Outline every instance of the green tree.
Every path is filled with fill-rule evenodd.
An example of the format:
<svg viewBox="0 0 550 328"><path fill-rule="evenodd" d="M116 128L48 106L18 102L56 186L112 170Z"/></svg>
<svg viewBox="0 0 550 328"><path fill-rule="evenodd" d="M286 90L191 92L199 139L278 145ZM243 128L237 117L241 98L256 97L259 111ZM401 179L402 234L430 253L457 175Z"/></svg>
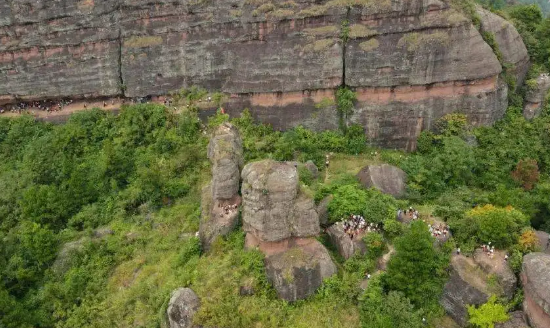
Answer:
<svg viewBox="0 0 550 328"><path fill-rule="evenodd" d="M374 276L369 282L367 289L361 298L360 309L362 328L418 328L422 327L422 322L420 313L416 311L410 301L405 297L403 293L394 291L390 291L388 295L384 295L381 276Z"/></svg>
<svg viewBox="0 0 550 328"><path fill-rule="evenodd" d="M509 317L505 306L496 303L496 296L492 295L487 302L476 309L475 306L468 306L468 313L470 317L469 323L481 328L494 328L495 323L502 323L507 321Z"/></svg>
<svg viewBox="0 0 550 328"><path fill-rule="evenodd" d="M426 224L421 221L416 221L411 224L410 229L402 237L395 239L395 254L388 263L388 268L385 282L389 289L401 292L410 299L413 304L419 307L429 306L436 302L442 290L444 279L443 270L444 264L442 258L435 249L433 243L433 239Z"/></svg>

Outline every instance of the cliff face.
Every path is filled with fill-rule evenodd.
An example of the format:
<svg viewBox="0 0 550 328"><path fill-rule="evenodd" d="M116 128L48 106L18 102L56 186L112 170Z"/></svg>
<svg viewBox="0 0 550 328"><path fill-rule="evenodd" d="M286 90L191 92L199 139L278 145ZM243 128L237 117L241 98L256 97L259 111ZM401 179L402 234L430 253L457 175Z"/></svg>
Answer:
<svg viewBox="0 0 550 328"><path fill-rule="evenodd" d="M417 135L446 113L460 111L467 113L474 124L489 124L500 118L506 107L507 88L499 76L501 66L493 52L469 20L452 5L455 0L358 0L297 0L293 1L241 0L7 0L0 3L0 76L4 82L0 87L0 99L78 96L110 96L124 93L129 97L165 94L178 88L196 85L233 94L227 108L233 114L247 106L258 119L282 129L301 124L317 129L336 128L338 122L334 107L314 106L326 98L334 99L334 88L344 84L356 89L358 93L357 111L350 120L364 125L371 140L382 146L414 149ZM350 38L344 46L342 35ZM520 55L518 61L529 60Z"/></svg>

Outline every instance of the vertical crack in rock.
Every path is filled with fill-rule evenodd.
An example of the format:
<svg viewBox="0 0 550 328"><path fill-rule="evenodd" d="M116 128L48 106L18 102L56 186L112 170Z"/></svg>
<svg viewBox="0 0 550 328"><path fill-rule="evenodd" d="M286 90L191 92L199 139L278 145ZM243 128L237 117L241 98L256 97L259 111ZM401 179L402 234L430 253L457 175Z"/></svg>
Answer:
<svg viewBox="0 0 550 328"><path fill-rule="evenodd" d="M122 5L120 1L118 4L117 12L118 10L118 15L116 18L118 29L118 40L119 44L118 55L118 69L119 89L120 93L124 98L125 96L125 86L122 71L123 42L122 33L121 21L120 20L122 16Z"/></svg>
<svg viewBox="0 0 550 328"><path fill-rule="evenodd" d="M344 87L346 86L346 56L347 44L349 37L349 35L348 36L342 37L342 81L341 86ZM345 18L343 22L348 25L347 28L349 29L349 22L351 11L351 7L348 6L346 10L346 14ZM349 32L350 31L346 32L349 34ZM343 25L342 28L344 28Z"/></svg>

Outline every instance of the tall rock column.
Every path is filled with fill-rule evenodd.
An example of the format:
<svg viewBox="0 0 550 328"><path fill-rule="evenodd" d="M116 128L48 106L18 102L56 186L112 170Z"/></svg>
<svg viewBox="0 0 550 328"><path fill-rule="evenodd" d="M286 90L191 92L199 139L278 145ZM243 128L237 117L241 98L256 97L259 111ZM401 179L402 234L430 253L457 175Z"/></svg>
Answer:
<svg viewBox="0 0 550 328"><path fill-rule="evenodd" d="M211 138L208 148L208 157L212 165L212 182L203 188L201 202L201 219L199 233L203 250L209 250L212 243L218 236L222 236L227 234L234 229L238 221L239 209L241 199L238 193L240 180L240 171L243 165L243 152L242 141L238 131L234 126L229 123L224 123L218 127Z"/></svg>
<svg viewBox="0 0 550 328"><path fill-rule="evenodd" d="M319 232L319 220L313 199L300 190L297 168L293 165L269 160L247 164L242 172L243 218L243 229L247 232L246 243L247 248L257 247L266 255L265 264L268 277L277 291L279 297L288 301L294 301L308 297L322 284L323 279L336 273L336 268L324 246L314 238Z"/></svg>

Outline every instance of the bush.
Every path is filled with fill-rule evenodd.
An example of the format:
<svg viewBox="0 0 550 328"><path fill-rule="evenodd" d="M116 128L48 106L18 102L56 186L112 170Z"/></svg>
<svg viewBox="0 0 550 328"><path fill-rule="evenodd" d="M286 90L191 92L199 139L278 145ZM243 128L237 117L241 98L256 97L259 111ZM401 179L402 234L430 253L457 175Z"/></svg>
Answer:
<svg viewBox="0 0 550 328"><path fill-rule="evenodd" d="M469 323L481 328L493 328L495 323L502 323L507 321L509 317L507 314L507 310L505 306L496 303L496 296L492 295L487 302L476 309L475 306L468 306L468 313L470 317Z"/></svg>
<svg viewBox="0 0 550 328"><path fill-rule="evenodd" d="M511 207L503 208L496 207L492 205L486 205L481 207L477 207L471 210L466 213L466 219L470 219L473 226L472 234L478 236L480 242L487 243L491 242L496 247L503 249L510 246L516 242L520 232L528 223L528 218L521 212Z"/></svg>

